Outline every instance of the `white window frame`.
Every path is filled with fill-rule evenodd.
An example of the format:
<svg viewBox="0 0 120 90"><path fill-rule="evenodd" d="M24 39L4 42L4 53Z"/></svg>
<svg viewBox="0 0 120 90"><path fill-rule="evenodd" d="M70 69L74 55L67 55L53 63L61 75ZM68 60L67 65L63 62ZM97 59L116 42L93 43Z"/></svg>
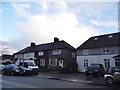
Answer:
<svg viewBox="0 0 120 90"><path fill-rule="evenodd" d="M39 51L38 54L38 56L43 56L44 54L44 52L43 51Z"/></svg>
<svg viewBox="0 0 120 90"><path fill-rule="evenodd" d="M105 68L106 67L110 67L110 59L104 59Z"/></svg>
<svg viewBox="0 0 120 90"><path fill-rule="evenodd" d="M88 60L84 60L84 68L87 68L88 66Z"/></svg>
<svg viewBox="0 0 120 90"><path fill-rule="evenodd" d="M52 55L57 55L61 54L61 49L55 49L57 50L52 50Z"/></svg>
<svg viewBox="0 0 120 90"><path fill-rule="evenodd" d="M110 53L111 52L110 48L103 48L102 51L104 53Z"/></svg>
<svg viewBox="0 0 120 90"><path fill-rule="evenodd" d="M45 59L40 59L40 64L41 66L45 66Z"/></svg>
<svg viewBox="0 0 120 90"><path fill-rule="evenodd" d="M52 66L57 66L57 59L49 59L49 65Z"/></svg>
<svg viewBox="0 0 120 90"><path fill-rule="evenodd" d="M95 37L94 40L98 40L98 37Z"/></svg>
<svg viewBox="0 0 120 90"><path fill-rule="evenodd" d="M113 35L109 35L108 38L113 38Z"/></svg>
<svg viewBox="0 0 120 90"><path fill-rule="evenodd" d="M24 59L30 59L30 58L34 59L35 57L34 58L35 54L34 52L29 52L31 53L24 53Z"/></svg>

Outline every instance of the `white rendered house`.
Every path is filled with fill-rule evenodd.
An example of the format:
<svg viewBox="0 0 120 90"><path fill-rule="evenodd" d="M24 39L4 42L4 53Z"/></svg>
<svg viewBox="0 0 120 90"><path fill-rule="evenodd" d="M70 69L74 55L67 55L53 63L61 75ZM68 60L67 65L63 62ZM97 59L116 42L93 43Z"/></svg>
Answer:
<svg viewBox="0 0 120 90"><path fill-rule="evenodd" d="M92 37L90 38L77 48L77 55L78 71L81 72L85 72L85 68L89 66L92 63L98 63L103 64L105 68L112 66L120 66L120 56L119 58L120 54L120 32L116 33L115 33L103 35Z"/></svg>

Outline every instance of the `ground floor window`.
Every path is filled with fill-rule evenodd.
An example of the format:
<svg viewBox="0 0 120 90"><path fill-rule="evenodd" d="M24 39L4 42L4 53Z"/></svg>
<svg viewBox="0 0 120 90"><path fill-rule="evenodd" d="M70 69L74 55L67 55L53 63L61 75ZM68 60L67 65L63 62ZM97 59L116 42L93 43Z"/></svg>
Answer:
<svg viewBox="0 0 120 90"><path fill-rule="evenodd" d="M115 59L115 66L120 66L120 59Z"/></svg>
<svg viewBox="0 0 120 90"><path fill-rule="evenodd" d="M40 64L41 66L45 66L45 59L40 59Z"/></svg>
<svg viewBox="0 0 120 90"><path fill-rule="evenodd" d="M110 67L110 60L108 59L104 59L105 67Z"/></svg>
<svg viewBox="0 0 120 90"><path fill-rule="evenodd" d="M84 60L84 67L87 68L88 66L88 60Z"/></svg>
<svg viewBox="0 0 120 90"><path fill-rule="evenodd" d="M49 65L52 66L56 66L57 64L57 59L49 59Z"/></svg>

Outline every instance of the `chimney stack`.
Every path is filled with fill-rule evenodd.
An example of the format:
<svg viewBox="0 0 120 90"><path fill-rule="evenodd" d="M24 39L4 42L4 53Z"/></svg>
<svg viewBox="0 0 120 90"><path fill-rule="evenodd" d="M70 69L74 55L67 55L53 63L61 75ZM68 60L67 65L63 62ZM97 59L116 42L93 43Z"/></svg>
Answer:
<svg viewBox="0 0 120 90"><path fill-rule="evenodd" d="M31 42L31 47L34 47L35 45L35 43L33 42Z"/></svg>
<svg viewBox="0 0 120 90"><path fill-rule="evenodd" d="M59 38L55 37L54 38L54 42L59 42Z"/></svg>

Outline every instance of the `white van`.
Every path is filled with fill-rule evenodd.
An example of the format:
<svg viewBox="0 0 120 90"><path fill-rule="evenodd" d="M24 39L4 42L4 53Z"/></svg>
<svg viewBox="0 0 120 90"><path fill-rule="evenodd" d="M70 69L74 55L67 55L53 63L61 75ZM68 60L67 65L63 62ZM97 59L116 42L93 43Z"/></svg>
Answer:
<svg viewBox="0 0 120 90"><path fill-rule="evenodd" d="M38 66L35 64L34 60L18 60L14 63L17 65L21 67L26 70L32 70L33 75L34 74L38 74L39 70Z"/></svg>

